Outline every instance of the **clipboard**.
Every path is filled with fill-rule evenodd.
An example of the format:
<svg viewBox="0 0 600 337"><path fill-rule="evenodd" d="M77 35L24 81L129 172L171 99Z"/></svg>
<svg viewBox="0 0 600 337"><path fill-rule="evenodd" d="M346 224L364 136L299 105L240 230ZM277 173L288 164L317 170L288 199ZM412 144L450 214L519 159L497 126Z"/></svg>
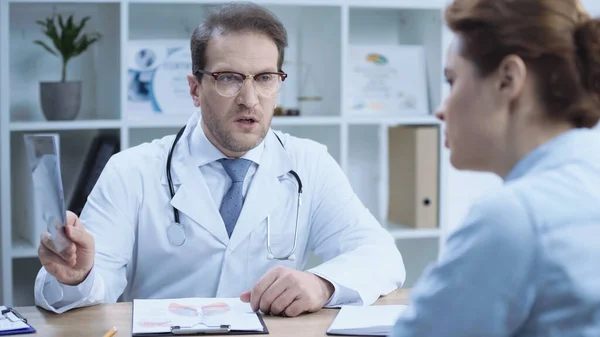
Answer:
<svg viewBox="0 0 600 337"><path fill-rule="evenodd" d="M15 335L35 333L36 331L32 326L28 324L27 319L25 318L18 312L12 307L0 306L0 328L0 335ZM9 327L13 325L13 328Z"/></svg>
<svg viewBox="0 0 600 337"><path fill-rule="evenodd" d="M199 326L194 328L177 326L171 327L171 332L142 333L132 334L133 337L149 337L172 336L200 336L223 335L255 335L270 334L261 314L257 313L258 318L263 327L263 331L232 330L229 325L213 326L208 327L204 326Z"/></svg>
<svg viewBox="0 0 600 337"><path fill-rule="evenodd" d="M132 304L132 317L131 336L136 337L184 336L236 335L258 335L269 334L269 331L264 321L262 313L256 312L249 312L246 310L241 311L245 321L249 320L253 322L250 326L243 324L216 324L200 319L193 318L187 323L175 323L177 320L168 321L168 317L162 318L165 313L161 310L166 302L188 303L183 305L175 304L175 311L181 310L179 314L185 316L190 315L193 317L195 312L199 307L192 304L185 299L142 300L134 300ZM154 319L156 323L165 322L156 328L155 332L153 328L143 329L135 329L136 325L136 318L139 322L140 318L147 319L145 318ZM235 312L236 303L238 299L211 299L210 302L219 302ZM147 317L150 306L155 306L159 311L154 315ZM220 308L208 306L208 310L220 310ZM225 300L228 304L219 301ZM170 311L174 307L168 307ZM136 314L136 309L140 311Z"/></svg>

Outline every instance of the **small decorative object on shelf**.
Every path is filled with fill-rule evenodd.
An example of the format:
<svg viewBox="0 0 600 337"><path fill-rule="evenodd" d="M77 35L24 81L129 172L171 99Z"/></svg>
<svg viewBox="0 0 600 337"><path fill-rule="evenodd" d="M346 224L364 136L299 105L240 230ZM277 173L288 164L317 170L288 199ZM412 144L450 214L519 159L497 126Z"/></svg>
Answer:
<svg viewBox="0 0 600 337"><path fill-rule="evenodd" d="M72 14L65 21L60 14L45 19L36 21L43 28L43 32L51 41L56 50L52 49L49 45L38 39L34 43L42 46L45 50L61 59L62 63L62 70L60 82L40 82L40 100L42 110L47 120L71 120L75 119L79 112L81 104L81 81L67 81L67 66L69 61L83 53L94 43L101 38L100 33L81 33L90 17L85 17L78 23L74 22Z"/></svg>
<svg viewBox="0 0 600 337"><path fill-rule="evenodd" d="M283 107L279 106L277 106L274 110L274 116L284 116L284 111Z"/></svg>
<svg viewBox="0 0 600 337"><path fill-rule="evenodd" d="M277 106L274 110L274 116L298 116L301 114L300 113L299 109L291 108L286 108L283 106Z"/></svg>
<svg viewBox="0 0 600 337"><path fill-rule="evenodd" d="M297 99L304 102L317 102L322 100L321 91L311 71L311 66L308 64L299 64L302 72L302 83L300 89L300 94Z"/></svg>
<svg viewBox="0 0 600 337"><path fill-rule="evenodd" d="M128 40L127 45L127 70L128 74L127 95L127 109L129 116L150 117L157 115L189 115L195 108L189 94L189 86L187 75L192 73L192 57L188 39L140 39L138 40Z"/></svg>
<svg viewBox="0 0 600 337"><path fill-rule="evenodd" d="M348 88L348 100L346 104L350 115L357 116L375 116L379 117L400 116L423 116L429 114L427 72L425 61L425 48L421 45L349 45L349 70L347 78Z"/></svg>

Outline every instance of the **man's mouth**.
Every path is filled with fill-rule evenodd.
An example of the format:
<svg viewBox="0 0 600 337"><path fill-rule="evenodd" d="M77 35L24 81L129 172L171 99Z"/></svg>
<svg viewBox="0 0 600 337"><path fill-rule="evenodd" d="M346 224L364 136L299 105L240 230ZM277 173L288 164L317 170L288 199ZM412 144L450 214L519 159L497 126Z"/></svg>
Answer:
<svg viewBox="0 0 600 337"><path fill-rule="evenodd" d="M256 123L259 121L253 117L249 116L243 116L243 117L236 119L236 122L244 123L247 124L251 124Z"/></svg>

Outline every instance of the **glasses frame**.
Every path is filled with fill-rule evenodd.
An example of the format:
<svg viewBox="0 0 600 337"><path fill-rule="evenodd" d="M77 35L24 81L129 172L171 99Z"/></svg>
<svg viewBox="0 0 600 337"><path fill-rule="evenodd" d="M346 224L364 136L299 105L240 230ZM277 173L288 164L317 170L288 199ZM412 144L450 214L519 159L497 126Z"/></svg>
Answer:
<svg viewBox="0 0 600 337"><path fill-rule="evenodd" d="M223 95L217 91L221 96L226 97L233 97L239 94L239 93L243 87L244 81L248 79L255 79L255 77L268 74L269 75L279 75L281 82L285 81L288 75L282 71L276 72L263 72L255 74L244 74L239 72L233 71L224 71L212 72L204 70L199 69L194 72L195 75L202 74L208 75L214 78L215 82L221 74L233 74L240 75L243 79L242 85L237 93L233 95L229 96ZM276 95L272 97L276 97L279 94L279 90ZM259 90L255 88L258 92Z"/></svg>

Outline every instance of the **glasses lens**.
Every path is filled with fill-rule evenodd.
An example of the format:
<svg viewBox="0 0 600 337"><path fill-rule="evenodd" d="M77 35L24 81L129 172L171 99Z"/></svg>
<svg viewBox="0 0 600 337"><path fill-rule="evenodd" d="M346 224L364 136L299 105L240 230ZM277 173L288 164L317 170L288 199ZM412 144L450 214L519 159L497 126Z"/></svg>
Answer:
<svg viewBox="0 0 600 337"><path fill-rule="evenodd" d="M223 96L230 97L237 95L240 91L243 85L245 78L239 74L235 73L222 73L217 77L216 84L216 89L219 94ZM281 77L277 74L263 73L265 74L257 74L254 78L254 85L259 94L266 97L274 97L279 94L281 83Z"/></svg>
<svg viewBox="0 0 600 337"><path fill-rule="evenodd" d="M224 96L233 96L237 94L240 90L243 84L244 78L238 74L232 73L222 73L217 77L216 84L216 88L218 93Z"/></svg>
<svg viewBox="0 0 600 337"><path fill-rule="evenodd" d="M281 77L277 74L258 74L255 78L255 85L260 94L264 96L271 97L277 96L279 92L281 84Z"/></svg>

